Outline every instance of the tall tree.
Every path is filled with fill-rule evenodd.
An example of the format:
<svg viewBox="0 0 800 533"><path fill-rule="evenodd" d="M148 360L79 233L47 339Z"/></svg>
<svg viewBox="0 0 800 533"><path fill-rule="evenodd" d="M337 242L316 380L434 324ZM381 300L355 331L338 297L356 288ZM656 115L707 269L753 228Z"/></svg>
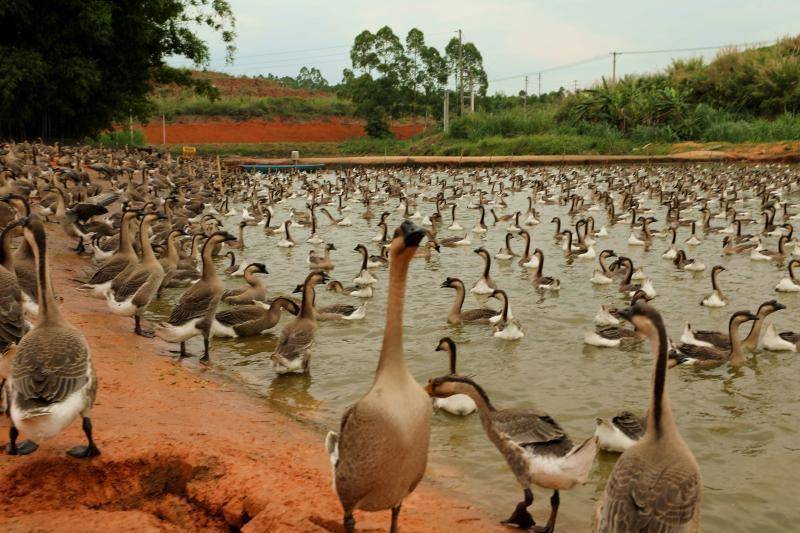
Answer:
<svg viewBox="0 0 800 533"><path fill-rule="evenodd" d="M170 56L184 56L199 66L209 63L209 49L194 31L203 25L218 33L226 44L229 60L234 52L234 16L227 0L5 0L0 5L0 80L0 137L60 137L75 138L94 134L131 115L145 119L150 108L147 96L154 84L171 83L191 85L209 94L214 93L211 85L193 79L189 71L166 66L165 59Z"/></svg>

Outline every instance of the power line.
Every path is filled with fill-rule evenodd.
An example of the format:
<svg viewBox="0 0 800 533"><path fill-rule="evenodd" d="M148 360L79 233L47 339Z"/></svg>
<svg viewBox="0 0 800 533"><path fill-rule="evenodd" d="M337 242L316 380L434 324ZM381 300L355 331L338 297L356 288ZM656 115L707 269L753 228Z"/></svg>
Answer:
<svg viewBox="0 0 800 533"><path fill-rule="evenodd" d="M569 68L601 60L607 58L609 54L605 53L604 54L595 56L570 63L546 68L538 70L534 70L520 74L489 80L490 83L504 81L523 77L526 75L530 75L555 71Z"/></svg>
<svg viewBox="0 0 800 533"><path fill-rule="evenodd" d="M611 52L620 55L630 55L653 54L679 52L686 52L712 50L725 48L746 47L760 46L771 44L775 41L761 41L759 42L743 43L712 46L697 47L672 49L650 50L625 51L619 52Z"/></svg>

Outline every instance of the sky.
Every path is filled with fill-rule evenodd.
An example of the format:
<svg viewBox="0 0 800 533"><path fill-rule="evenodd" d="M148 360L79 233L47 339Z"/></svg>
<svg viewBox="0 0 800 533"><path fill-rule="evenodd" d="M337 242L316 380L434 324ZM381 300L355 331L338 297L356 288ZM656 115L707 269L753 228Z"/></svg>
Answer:
<svg viewBox="0 0 800 533"><path fill-rule="evenodd" d="M560 88L585 88L612 74L611 51L623 52L617 58L617 75L651 72L664 68L674 58L700 56L711 59L717 50L640 54L628 54L624 52L693 48L770 41L800 32L800 0L592 0L402 0L393 2L349 0L295 0L291 1L229 0L237 20L237 52L233 65L226 65L224 45L219 37L201 28L198 32L211 48L210 69L237 75L277 74L295 76L302 66L317 67L332 84L341 80L342 69L350 67L349 52L355 36L366 28L373 32L388 24L401 39L415 26L424 32L427 43L443 51L445 44L462 29L465 42L473 42L482 54L491 92L515 93L524 88L524 75L529 74L529 94L538 92L538 73L542 71L542 93ZM170 65L190 66L185 59L171 58ZM558 68L576 63L581 65Z"/></svg>

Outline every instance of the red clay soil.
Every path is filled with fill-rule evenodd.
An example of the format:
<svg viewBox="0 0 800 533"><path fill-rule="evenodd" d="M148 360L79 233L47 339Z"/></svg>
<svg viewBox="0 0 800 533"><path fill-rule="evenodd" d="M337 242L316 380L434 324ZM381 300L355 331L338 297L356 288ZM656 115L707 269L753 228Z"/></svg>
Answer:
<svg viewBox="0 0 800 533"><path fill-rule="evenodd" d="M215 72L204 72L194 71L193 77L210 81L219 91L222 96L282 97L298 97L305 98L329 95L323 91L312 91L287 87L275 81L258 77L236 76ZM192 93L193 89L186 88L175 85L159 86L158 91L162 93L165 91L169 94L177 95L183 92Z"/></svg>
<svg viewBox="0 0 800 533"><path fill-rule="evenodd" d="M355 119L332 117L328 119L312 121L292 121L277 119L268 121L257 119L238 121L227 119L196 121L184 121L166 124L166 139L169 144L245 143L296 142L340 142L366 136L363 123ZM140 127L143 131L147 142L151 144L161 144L163 140L162 124L158 120ZM397 138L406 139L422 132L422 124L395 124L390 128Z"/></svg>
<svg viewBox="0 0 800 533"><path fill-rule="evenodd" d="M0 454L0 532L56 531L60 532L121 531L340 531L341 509L331 487L330 464L324 450L323 436L235 389L176 362L165 343L132 335L132 320L110 315L104 302L80 295L72 278L85 276L86 260L77 258L51 233L53 278L66 318L83 331L89 342L100 385L93 417L96 439L103 455L83 462L64 455L67 448L85 441L77 420L63 433L29 456L17 457ZM403 532L490 531L500 528L482 512L435 489L427 478L404 505L400 520ZM359 530L385 531L389 524L389 512L356 514ZM8 419L0 419L0 435L8 435Z"/></svg>

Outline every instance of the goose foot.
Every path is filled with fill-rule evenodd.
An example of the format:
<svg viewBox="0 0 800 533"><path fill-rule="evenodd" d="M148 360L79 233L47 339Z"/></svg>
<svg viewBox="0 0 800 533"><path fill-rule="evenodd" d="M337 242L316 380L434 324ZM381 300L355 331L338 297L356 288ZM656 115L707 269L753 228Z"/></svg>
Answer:
<svg viewBox="0 0 800 533"><path fill-rule="evenodd" d="M530 489L525 489L524 494L524 501L517 504L515 510L509 518L501 522L504 525L513 526L522 529L530 529L536 525L532 516L527 509L533 502L533 495Z"/></svg>
<svg viewBox="0 0 800 533"><path fill-rule="evenodd" d="M16 427L12 425L9 430L9 443L5 448L6 453L9 455L27 455L32 453L38 449L38 445L34 442L29 440L24 441L18 445L16 442L19 435L19 431Z"/></svg>
<svg viewBox="0 0 800 533"><path fill-rule="evenodd" d="M135 326L134 333L137 335L148 338L151 338L155 336L154 332L150 330L143 330L141 327L141 320L139 316L135 316Z"/></svg>
<svg viewBox="0 0 800 533"><path fill-rule="evenodd" d="M343 526L346 533L355 533L355 520L352 514L345 514L343 521Z"/></svg>
<svg viewBox="0 0 800 533"><path fill-rule="evenodd" d="M75 458L83 459L95 457L100 455L100 451L97 447L93 440L92 431L92 425L89 417L83 417L83 422L82 427L88 441L87 445L76 446L67 451L67 454Z"/></svg>
<svg viewBox="0 0 800 533"><path fill-rule="evenodd" d="M398 520L402 504L398 504L397 506L392 508L391 515L391 520L390 533L398 533Z"/></svg>
<svg viewBox="0 0 800 533"><path fill-rule="evenodd" d="M556 518L560 502L560 498L558 490L554 490L550 500L551 504L551 513L547 523L545 526L534 526L532 530L536 533L554 533Z"/></svg>
<svg viewBox="0 0 800 533"><path fill-rule="evenodd" d="M202 357L198 360L202 363L206 364L210 361L209 352L209 346L210 342L208 338L204 338L204 353Z"/></svg>

